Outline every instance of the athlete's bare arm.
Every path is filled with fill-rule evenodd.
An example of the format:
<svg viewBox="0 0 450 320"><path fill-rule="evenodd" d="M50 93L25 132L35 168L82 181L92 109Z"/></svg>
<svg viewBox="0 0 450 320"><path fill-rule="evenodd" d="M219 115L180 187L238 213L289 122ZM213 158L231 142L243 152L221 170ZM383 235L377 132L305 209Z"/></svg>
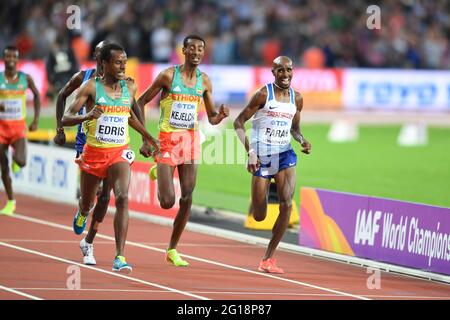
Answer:
<svg viewBox="0 0 450 320"><path fill-rule="evenodd" d="M40 96L39 91L38 91L32 78L27 74L26 73L26 77L28 85L33 94L34 100L33 99L34 105L34 116L33 120L29 126L29 131L33 131L37 130L40 113L41 106L40 101Z"/></svg>
<svg viewBox="0 0 450 320"><path fill-rule="evenodd" d="M258 90L254 94L247 105L237 117L234 122L234 127L237 135L239 139L244 146L249 156L249 159L247 167L248 171L252 173L256 172L259 169L260 163L254 150L250 150L250 146L248 138L245 132L245 123L257 112L259 108L265 104L267 97L267 90L264 86Z"/></svg>
<svg viewBox="0 0 450 320"><path fill-rule="evenodd" d="M217 112L214 104L212 92L212 84L208 76L204 73L202 73L203 84L204 90L203 96L205 107L208 117L210 124L215 125L220 123L224 118L228 117L229 113L229 109L223 104L219 107L219 112Z"/></svg>
<svg viewBox="0 0 450 320"><path fill-rule="evenodd" d="M72 126L77 125L81 123L86 120L97 119L100 117L103 112L103 110L94 105L95 95L95 79L90 79L81 86L79 91L77 94L75 99L69 107L65 112L62 121L62 126ZM86 114L82 115L77 114L84 104L86 106Z"/></svg>
<svg viewBox="0 0 450 320"><path fill-rule="evenodd" d="M303 98L300 93L296 92L295 93L295 102L297 109L297 110L292 121L291 130L291 134L294 139L300 143L303 148L302 152L308 155L311 151L311 145L303 136L300 130L300 114L303 107Z"/></svg>
<svg viewBox="0 0 450 320"><path fill-rule="evenodd" d="M138 99L137 102L141 109L142 114L145 122L145 105L148 103L162 90L162 95L161 99L166 97L169 91L173 80L174 68L170 67L159 74L154 81Z"/></svg>
<svg viewBox="0 0 450 320"><path fill-rule="evenodd" d="M56 121L57 125L56 126L57 132L54 138L54 142L59 145L64 145L66 138L63 128L61 121L65 110L67 97L71 95L77 88L79 88L82 83L85 71L76 72L72 77L59 92L57 97L56 106Z"/></svg>
<svg viewBox="0 0 450 320"><path fill-rule="evenodd" d="M139 103L136 103L135 98L135 94L137 90L136 84L132 81L127 80L128 87L132 101L131 116L129 120L129 125L135 130L140 133L142 137L143 143L142 147L140 149L141 154L147 157L159 153L159 144L157 140L145 129L144 122L145 121L142 116L141 111L139 107ZM139 114L139 116L136 115Z"/></svg>

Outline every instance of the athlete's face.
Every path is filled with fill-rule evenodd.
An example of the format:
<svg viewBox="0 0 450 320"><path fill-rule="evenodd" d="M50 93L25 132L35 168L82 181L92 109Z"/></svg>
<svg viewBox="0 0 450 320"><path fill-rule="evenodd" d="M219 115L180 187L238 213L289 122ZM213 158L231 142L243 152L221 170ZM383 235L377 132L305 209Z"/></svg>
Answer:
<svg viewBox="0 0 450 320"><path fill-rule="evenodd" d="M187 43L187 46L182 48L182 51L185 57L185 61L190 64L195 65L199 65L204 55L205 45L203 41L196 39L189 39Z"/></svg>
<svg viewBox="0 0 450 320"><path fill-rule="evenodd" d="M288 89L290 86L293 74L292 62L288 60L284 61L280 61L280 63L276 64L274 64L272 71L273 74L275 78L275 84L284 89Z"/></svg>
<svg viewBox="0 0 450 320"><path fill-rule="evenodd" d="M5 67L8 69L15 69L18 61L19 59L19 54L17 50L6 50L4 51L4 55Z"/></svg>
<svg viewBox="0 0 450 320"><path fill-rule="evenodd" d="M109 61L103 61L103 66L105 75L113 78L117 80L121 80L125 79L125 71L127 60L127 56L125 52L124 51L116 50L112 50L111 53L111 57Z"/></svg>

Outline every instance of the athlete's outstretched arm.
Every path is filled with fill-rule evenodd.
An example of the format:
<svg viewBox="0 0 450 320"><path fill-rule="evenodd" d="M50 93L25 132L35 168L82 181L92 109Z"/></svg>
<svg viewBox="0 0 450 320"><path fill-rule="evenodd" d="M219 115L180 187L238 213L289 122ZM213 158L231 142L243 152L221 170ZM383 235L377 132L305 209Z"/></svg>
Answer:
<svg viewBox="0 0 450 320"><path fill-rule="evenodd" d="M77 94L75 99L69 107L65 112L62 118L62 126L72 126L77 125L81 123L86 120L97 119L100 117L103 112L103 110L95 106L89 110L86 114L82 115L77 114L82 107L82 106L86 104L89 100L94 101L95 97L95 80L91 79L83 84ZM87 109L90 107L86 105Z"/></svg>
<svg viewBox="0 0 450 320"><path fill-rule="evenodd" d="M59 145L64 145L66 138L61 121L65 111L67 97L71 95L77 88L79 88L82 83L84 72L80 70L80 72L75 73L69 81L59 92L57 97L56 106L56 130L57 132L54 138L54 142Z"/></svg>
<svg viewBox="0 0 450 320"><path fill-rule="evenodd" d="M139 104L135 99L135 93L137 89L135 82L128 82L129 91L132 99L132 103L131 116L129 120L129 125L135 130L142 135L143 144L140 149L140 153L146 157L159 153L159 142L146 130L144 122L145 121L141 113L141 109L139 108Z"/></svg>
<svg viewBox="0 0 450 320"><path fill-rule="evenodd" d="M154 81L137 100L137 103L141 110L144 121L145 121L145 105L151 101L161 90L169 92L171 86L173 75L173 68L168 68L160 73Z"/></svg>
<svg viewBox="0 0 450 320"><path fill-rule="evenodd" d="M222 104L219 108L219 112L216 111L213 99L212 92L212 84L208 76L204 73L202 73L204 87L205 89L203 96L204 101L206 110L210 124L214 125L218 124L225 118L229 116L229 108Z"/></svg>
<svg viewBox="0 0 450 320"><path fill-rule="evenodd" d="M29 131L33 131L37 130L40 113L41 105L40 100L40 96L39 91L38 91L32 78L27 73L26 77L28 84L29 87L33 94L34 100L34 117L29 127Z"/></svg>
<svg viewBox="0 0 450 320"><path fill-rule="evenodd" d="M234 128L238 137L240 141L244 146L246 150L249 157L247 168L248 171L252 173L256 172L259 168L260 164L255 151L250 149L250 144L247 136L245 130L245 123L257 112L260 107L264 105L267 95L267 90L263 87L256 92L252 97L247 105L237 117L234 122Z"/></svg>
<svg viewBox="0 0 450 320"><path fill-rule="evenodd" d="M291 134L294 139L300 143L303 148L302 152L308 155L311 151L311 145L303 136L300 130L300 114L303 107L303 97L297 91L296 93L296 97L295 102L297 109L296 113L292 121L291 130Z"/></svg>

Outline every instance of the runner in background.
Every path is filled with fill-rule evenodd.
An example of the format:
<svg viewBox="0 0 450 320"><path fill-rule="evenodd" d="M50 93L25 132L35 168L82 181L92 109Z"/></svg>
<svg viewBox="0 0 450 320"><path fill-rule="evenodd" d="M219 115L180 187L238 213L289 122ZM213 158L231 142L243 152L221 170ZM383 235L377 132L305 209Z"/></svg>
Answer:
<svg viewBox="0 0 450 320"><path fill-rule="evenodd" d="M7 46L4 50L3 54L5 65L5 71L0 73L0 162L2 182L8 199L5 207L0 210L0 214L13 215L16 208L16 202L14 196L11 177L9 171L8 149L10 145L14 150L12 158L12 169L13 173L18 173L22 167L26 166L27 154L27 147L26 132L27 128L26 119L26 91L28 88L32 91L34 98L34 117L28 128L29 131L37 131L40 112L40 96L32 78L29 75L17 70L17 64L19 60L19 52L17 48L13 46Z"/></svg>

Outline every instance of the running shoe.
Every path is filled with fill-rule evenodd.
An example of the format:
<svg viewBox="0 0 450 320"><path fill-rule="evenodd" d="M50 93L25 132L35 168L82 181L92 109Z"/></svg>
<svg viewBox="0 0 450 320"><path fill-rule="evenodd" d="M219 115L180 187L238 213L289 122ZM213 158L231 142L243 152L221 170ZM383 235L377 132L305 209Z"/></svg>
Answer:
<svg viewBox="0 0 450 320"><path fill-rule="evenodd" d="M154 181L157 179L157 164L154 164L149 170L149 175L151 180Z"/></svg>
<svg viewBox="0 0 450 320"><path fill-rule="evenodd" d="M13 215L16 208L16 201L14 200L8 200L6 206L2 209L0 210L0 214L5 214L3 215L11 216Z"/></svg>
<svg viewBox="0 0 450 320"><path fill-rule="evenodd" d="M181 258L181 256L177 253L176 249L170 249L172 250L168 250L166 254L166 261L172 264L173 265L179 267L177 266L185 267L189 266L189 263Z"/></svg>
<svg viewBox="0 0 450 320"><path fill-rule="evenodd" d="M96 265L96 261L94 255L94 248L93 244L87 243L84 237L80 242L80 244L79 245L83 255L83 263L87 265Z"/></svg>
<svg viewBox="0 0 450 320"><path fill-rule="evenodd" d="M121 256L116 256L115 261L114 259L112 271L117 272L124 273L128 274L131 273L132 269L131 265L130 265L126 262L125 257Z"/></svg>
<svg viewBox="0 0 450 320"><path fill-rule="evenodd" d="M258 270L263 272L270 273L279 274L283 274L284 272L285 271L281 268L276 266L276 259L270 258L261 261L258 267Z"/></svg>
<svg viewBox="0 0 450 320"><path fill-rule="evenodd" d="M82 233L85 229L87 221L88 215L87 216L83 216L80 211L81 210L78 210L74 218L73 223L73 229L74 233L78 235Z"/></svg>
<svg viewBox="0 0 450 320"><path fill-rule="evenodd" d="M21 168L14 160L12 163L12 168L11 168L13 173L16 174L21 170Z"/></svg>

